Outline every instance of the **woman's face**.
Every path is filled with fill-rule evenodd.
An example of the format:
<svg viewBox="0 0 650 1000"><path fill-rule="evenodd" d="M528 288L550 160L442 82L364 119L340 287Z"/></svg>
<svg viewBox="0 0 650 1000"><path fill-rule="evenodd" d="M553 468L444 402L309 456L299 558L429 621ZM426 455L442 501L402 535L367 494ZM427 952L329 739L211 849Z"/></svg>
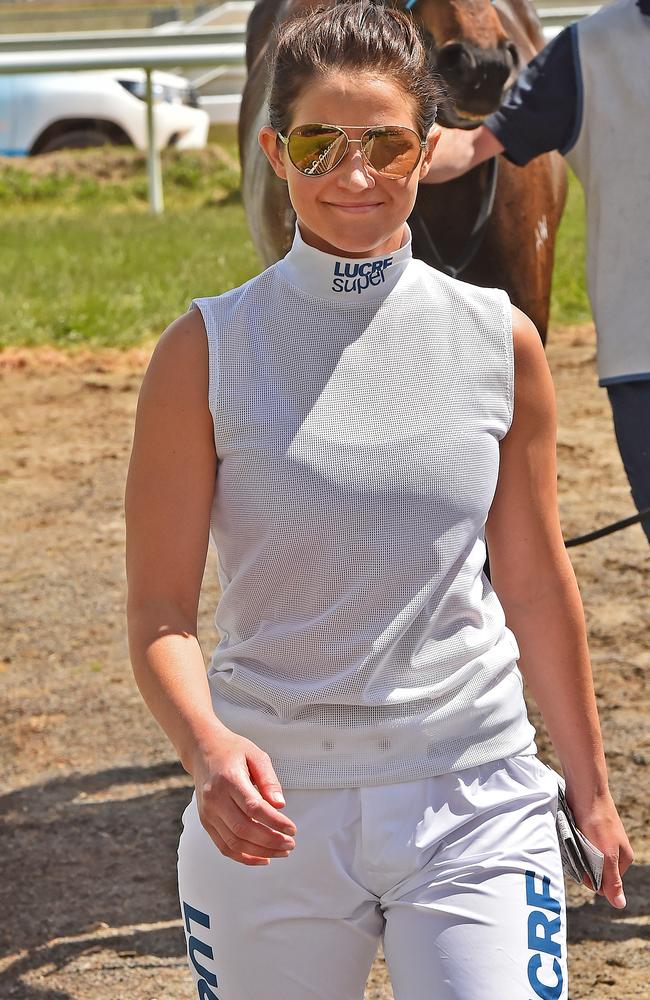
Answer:
<svg viewBox="0 0 650 1000"><path fill-rule="evenodd" d="M302 236L310 245L329 253L363 257L392 252L401 245L404 223L410 214L416 197L418 181L429 169L432 155L440 133L436 126L430 131L427 147L417 166L408 176L401 178L386 177L372 170L364 160L359 143L351 143L342 163L323 176L306 176L293 166L288 157L285 145L276 141L276 131L267 126L260 130L259 141L276 174L287 181L290 199L297 216ZM310 81L301 94L294 108L288 132L297 125L316 122L347 126L403 125L418 131L413 100L398 84L369 75L331 72L327 76ZM345 128L349 138L359 138L362 130Z"/></svg>

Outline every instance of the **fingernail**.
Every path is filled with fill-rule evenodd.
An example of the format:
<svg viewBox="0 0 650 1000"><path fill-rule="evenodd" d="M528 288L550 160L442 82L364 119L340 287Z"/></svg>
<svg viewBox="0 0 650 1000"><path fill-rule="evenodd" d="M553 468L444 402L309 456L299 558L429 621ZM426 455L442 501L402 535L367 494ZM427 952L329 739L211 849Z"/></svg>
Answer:
<svg viewBox="0 0 650 1000"><path fill-rule="evenodd" d="M622 908L626 906L626 899L624 893L620 892L615 898L614 902L616 906Z"/></svg>

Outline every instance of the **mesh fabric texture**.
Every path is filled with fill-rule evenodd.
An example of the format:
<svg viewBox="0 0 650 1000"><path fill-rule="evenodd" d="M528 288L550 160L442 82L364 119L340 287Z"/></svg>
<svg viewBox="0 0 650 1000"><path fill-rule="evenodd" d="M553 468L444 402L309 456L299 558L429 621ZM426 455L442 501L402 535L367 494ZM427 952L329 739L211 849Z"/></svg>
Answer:
<svg viewBox="0 0 650 1000"><path fill-rule="evenodd" d="M486 554L484 526L497 484L500 441L512 423L513 357L510 303L504 291L474 287L447 277L414 258L402 260L398 276L381 296L321 297L287 280L301 262L297 251L287 267L282 261L225 295L193 300L203 317L209 346L209 400L219 463L211 519L211 539L217 550L222 594L214 619L221 636L208 669L215 713L223 723L267 751L284 787L318 788L384 784L462 769L517 753L535 753L534 730L527 718L515 636L506 626L503 609L483 569Z"/></svg>

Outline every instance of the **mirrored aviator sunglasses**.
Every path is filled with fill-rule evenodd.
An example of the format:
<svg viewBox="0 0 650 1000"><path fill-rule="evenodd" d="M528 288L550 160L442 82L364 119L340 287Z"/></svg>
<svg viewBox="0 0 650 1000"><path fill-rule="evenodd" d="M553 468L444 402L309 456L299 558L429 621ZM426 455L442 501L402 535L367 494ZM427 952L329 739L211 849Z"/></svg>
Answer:
<svg viewBox="0 0 650 1000"><path fill-rule="evenodd" d="M411 173L418 164L426 144L415 131L407 127L386 125L367 127L358 139L350 139L342 127L326 124L309 123L295 127L287 137L278 132L278 136L286 146L291 163L302 173L309 176L321 176L329 172L339 165L345 156L351 142L360 142L365 160L374 171L388 177L401 178ZM344 126L348 128L359 128L364 126Z"/></svg>

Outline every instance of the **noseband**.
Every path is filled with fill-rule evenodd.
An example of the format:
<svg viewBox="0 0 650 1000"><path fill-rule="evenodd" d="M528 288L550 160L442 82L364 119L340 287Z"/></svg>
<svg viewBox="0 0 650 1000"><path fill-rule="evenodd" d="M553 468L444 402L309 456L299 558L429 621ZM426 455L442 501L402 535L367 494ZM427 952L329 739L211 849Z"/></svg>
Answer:
<svg viewBox="0 0 650 1000"><path fill-rule="evenodd" d="M441 255L431 235L429 228L416 204L411 214L410 219L418 230L430 258L432 265L450 277L457 278L466 270L474 259L483 241L486 229L490 220L494 204L498 174L498 159L494 157L488 162L488 175L478 214L473 227L464 248L457 260L453 263L446 262Z"/></svg>

